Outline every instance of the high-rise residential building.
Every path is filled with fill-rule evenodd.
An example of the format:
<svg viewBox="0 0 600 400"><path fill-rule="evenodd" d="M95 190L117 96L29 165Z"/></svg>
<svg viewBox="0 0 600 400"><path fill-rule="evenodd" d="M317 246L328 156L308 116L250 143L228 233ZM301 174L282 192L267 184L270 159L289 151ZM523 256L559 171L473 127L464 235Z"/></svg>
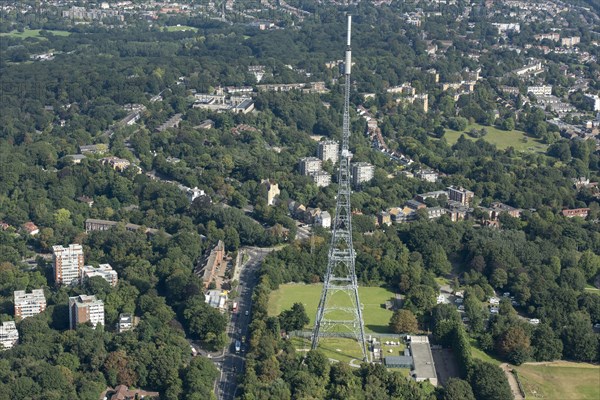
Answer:
<svg viewBox="0 0 600 400"><path fill-rule="evenodd" d="M322 169L322 161L315 157L307 157L300 160L300 171L302 175L311 175L318 172Z"/></svg>
<svg viewBox="0 0 600 400"><path fill-rule="evenodd" d="M14 291L14 310L15 318L19 317L23 319L29 317L36 315L42 312L46 309L46 301L43 289L34 289L31 293L27 293L23 290L18 291Z"/></svg>
<svg viewBox="0 0 600 400"><path fill-rule="evenodd" d="M318 153L318 158L324 162L329 160L334 164L338 163L339 151L339 146L338 142L331 140L327 140L319 142L318 146L317 155Z"/></svg>
<svg viewBox="0 0 600 400"><path fill-rule="evenodd" d="M475 193L469 190L459 187L451 186L447 188L448 190L448 199L451 201L455 201L460 203L464 205L470 205L472 201Z"/></svg>
<svg viewBox="0 0 600 400"><path fill-rule="evenodd" d="M101 277L107 281L113 287L117 285L118 281L118 276L117 272L113 270L110 264L101 264L96 268L90 265L84 266L82 270L81 283L82 283L87 279L97 276Z"/></svg>
<svg viewBox="0 0 600 400"><path fill-rule="evenodd" d="M352 181L353 185L358 185L362 183L370 181L374 176L374 166L368 163L364 162L358 162L352 164Z"/></svg>
<svg viewBox="0 0 600 400"><path fill-rule="evenodd" d="M14 321L6 321L0 324L0 350L4 350L12 348L17 343L19 338L19 334L16 328L16 325Z"/></svg>
<svg viewBox="0 0 600 400"><path fill-rule="evenodd" d="M78 244L70 244L69 247L57 246L53 246L53 258L55 282L60 285L66 285L75 284L80 282L81 274L84 264L84 256L82 246Z"/></svg>
<svg viewBox="0 0 600 400"><path fill-rule="evenodd" d="M81 295L69 298L69 313L70 329L75 329L77 325L88 322L90 322L95 328L99 323L104 325L104 305L102 300L98 300L95 296Z"/></svg>

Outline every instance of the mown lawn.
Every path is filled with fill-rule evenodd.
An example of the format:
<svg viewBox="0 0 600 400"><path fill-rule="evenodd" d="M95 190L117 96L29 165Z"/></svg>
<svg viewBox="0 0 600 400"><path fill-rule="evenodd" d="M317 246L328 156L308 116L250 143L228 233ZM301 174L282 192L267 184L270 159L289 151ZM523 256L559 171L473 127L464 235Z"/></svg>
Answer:
<svg viewBox="0 0 600 400"><path fill-rule="evenodd" d="M20 32L15 30L8 33L0 33L0 36L7 36L11 37L22 38L22 39L35 37L36 38L44 38L40 34L41 30L37 29L26 29L22 32ZM56 36L69 36L71 33L67 31L57 30L49 30L46 32L49 32Z"/></svg>
<svg viewBox="0 0 600 400"><path fill-rule="evenodd" d="M516 367L520 379L528 399L594 400L600 399L600 367L592 364L559 361L545 364L526 364Z"/></svg>
<svg viewBox="0 0 600 400"><path fill-rule="evenodd" d="M310 322L306 329L311 329L314 325L316 313L322 290L322 284L313 284L309 285L301 284L288 284L281 285L279 289L271 293L269 301L269 315L279 315L283 310L290 309L294 303L299 302L303 304L310 319ZM365 325L365 329L367 333L391 333L388 326L389 321L392 315L392 311L386 309L381 306L388 300L394 297L394 293L385 288L375 287L359 287L359 296L362 307L363 317ZM346 298L342 293L338 293L333 299L336 305L345 306L350 304L344 304Z"/></svg>
<svg viewBox="0 0 600 400"><path fill-rule="evenodd" d="M339 338L329 337L319 339L319 348L328 358L340 361L341 362L349 363L353 360L359 360L354 362L357 366L362 360L362 353L359 345L356 340L348 338ZM311 347L311 339L295 337L291 339L295 346L298 352L303 352L308 351Z"/></svg>
<svg viewBox="0 0 600 400"><path fill-rule="evenodd" d="M464 134L465 138L472 140L479 140L470 136L466 133L472 129L485 129L488 133L482 139L497 146L500 149L505 149L511 146L518 151L544 153L547 149L547 145L536 139L526 136L524 132L518 130L504 131L492 126L484 126L477 124L473 124L468 126L464 132L447 129L444 137L450 146L456 143L460 136Z"/></svg>

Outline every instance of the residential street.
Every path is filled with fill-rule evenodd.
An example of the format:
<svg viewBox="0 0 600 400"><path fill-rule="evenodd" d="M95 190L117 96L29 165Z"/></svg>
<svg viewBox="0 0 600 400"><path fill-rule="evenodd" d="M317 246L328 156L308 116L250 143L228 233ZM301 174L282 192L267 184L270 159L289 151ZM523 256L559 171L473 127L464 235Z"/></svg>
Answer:
<svg viewBox="0 0 600 400"><path fill-rule="evenodd" d="M228 342L222 354L211 355L214 363L220 371L220 377L217 381L215 391L218 399L222 400L235 399L238 382L238 376L243 373L245 365L245 355L246 345L242 339L248 339L248 326L251 320L251 298L253 290L258 281L257 271L259 266L267 255L273 248L246 247L242 249L248 257L241 270L237 290L239 296L230 300L238 303L238 311L232 314L227 329ZM241 343L240 352L236 354L235 343L238 339Z"/></svg>

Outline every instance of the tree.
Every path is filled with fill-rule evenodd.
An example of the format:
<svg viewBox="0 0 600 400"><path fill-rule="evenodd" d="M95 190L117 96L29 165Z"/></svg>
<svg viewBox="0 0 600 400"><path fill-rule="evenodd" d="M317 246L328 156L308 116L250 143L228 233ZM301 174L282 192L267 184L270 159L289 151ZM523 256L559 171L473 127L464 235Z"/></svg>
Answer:
<svg viewBox="0 0 600 400"><path fill-rule="evenodd" d="M283 311L280 315L279 318L281 328L287 332L289 332L302 329L310 320L302 303L294 303L291 309Z"/></svg>
<svg viewBox="0 0 600 400"><path fill-rule="evenodd" d="M224 331L227 324L226 317L216 309L211 307L199 296L195 296L189 300L183 313L184 320L190 333L192 336L201 340L206 340L209 333L213 333L216 336L220 335L222 331Z"/></svg>
<svg viewBox="0 0 600 400"><path fill-rule="evenodd" d="M468 382L461 379L454 378L450 378L446 383L443 393L442 400L475 400L472 388Z"/></svg>
<svg viewBox="0 0 600 400"><path fill-rule="evenodd" d="M578 267L582 270L585 275L585 279L589 280L596 276L600 270L600 256L595 254L590 250L586 250L588 251L583 252L580 258L578 263Z"/></svg>
<svg viewBox="0 0 600 400"><path fill-rule="evenodd" d="M568 324L564 328L562 334L562 339L564 347L564 354L567 358L579 361L593 361L597 359L598 355L598 341L592 329L592 325L589 316L583 312L575 312L568 316Z"/></svg>
<svg viewBox="0 0 600 400"><path fill-rule="evenodd" d="M418 323L416 317L410 310L402 309L400 310L396 310L392 316L389 323L390 327L394 333L416 333L418 330Z"/></svg>
<svg viewBox="0 0 600 400"><path fill-rule="evenodd" d="M515 127L515 122L513 118L511 117L504 119L501 126L503 130L508 131L512 131Z"/></svg>
<svg viewBox="0 0 600 400"><path fill-rule="evenodd" d="M407 296L406 306L405 307L413 312L418 315L423 314L431 309L436 303L436 297L434 289L430 286L424 285L418 285L410 290Z"/></svg>
<svg viewBox="0 0 600 400"><path fill-rule="evenodd" d="M513 396L509 384L503 371L496 365L480 360L474 360L472 371L469 376L471 385L476 399L512 400Z"/></svg>
<svg viewBox="0 0 600 400"><path fill-rule="evenodd" d="M537 361L551 361L560 359L562 355L563 345L561 341L550 326L546 324L540 324L535 329L532 336L531 342L533 349L533 358Z"/></svg>
<svg viewBox="0 0 600 400"><path fill-rule="evenodd" d="M496 344L496 348L499 354L514 364L519 365L526 361L529 355L530 349L530 338L521 326L511 326L500 337Z"/></svg>
<svg viewBox="0 0 600 400"><path fill-rule="evenodd" d="M461 323L460 315L454 305L441 303L435 306L432 313L433 315L433 329L432 327L434 341L443 346L449 346L452 341L453 332L457 325Z"/></svg>
<svg viewBox="0 0 600 400"><path fill-rule="evenodd" d="M121 384L132 386L137 383L138 377L129 358L124 350L119 350L109 354L104 364L104 366L107 376L107 380L110 385L115 386Z"/></svg>
<svg viewBox="0 0 600 400"><path fill-rule="evenodd" d="M327 357L324 353L319 350L312 350L308 352L305 361L305 363L310 373L326 381L329 380L329 374L331 365Z"/></svg>

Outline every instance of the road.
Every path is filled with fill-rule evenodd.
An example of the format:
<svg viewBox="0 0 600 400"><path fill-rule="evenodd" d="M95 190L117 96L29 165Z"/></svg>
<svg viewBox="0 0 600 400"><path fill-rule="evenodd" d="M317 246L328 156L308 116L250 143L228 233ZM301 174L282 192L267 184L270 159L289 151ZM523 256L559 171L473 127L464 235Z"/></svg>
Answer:
<svg viewBox="0 0 600 400"><path fill-rule="evenodd" d="M238 302L238 312L232 313L227 328L228 343L223 353L212 357L212 360L220 371L220 376L217 381L215 389L216 396L220 400L227 400L235 398L238 382L238 376L243 373L245 365L245 352L246 344L242 341L242 337L248 339L248 326L251 320L251 298L253 290L258 281L258 268L265 258L274 248L247 247L243 249L248 257L247 262L243 265L240 273L239 284L237 288L238 297L230 300ZM239 354L235 352L235 340L242 342L242 350Z"/></svg>

